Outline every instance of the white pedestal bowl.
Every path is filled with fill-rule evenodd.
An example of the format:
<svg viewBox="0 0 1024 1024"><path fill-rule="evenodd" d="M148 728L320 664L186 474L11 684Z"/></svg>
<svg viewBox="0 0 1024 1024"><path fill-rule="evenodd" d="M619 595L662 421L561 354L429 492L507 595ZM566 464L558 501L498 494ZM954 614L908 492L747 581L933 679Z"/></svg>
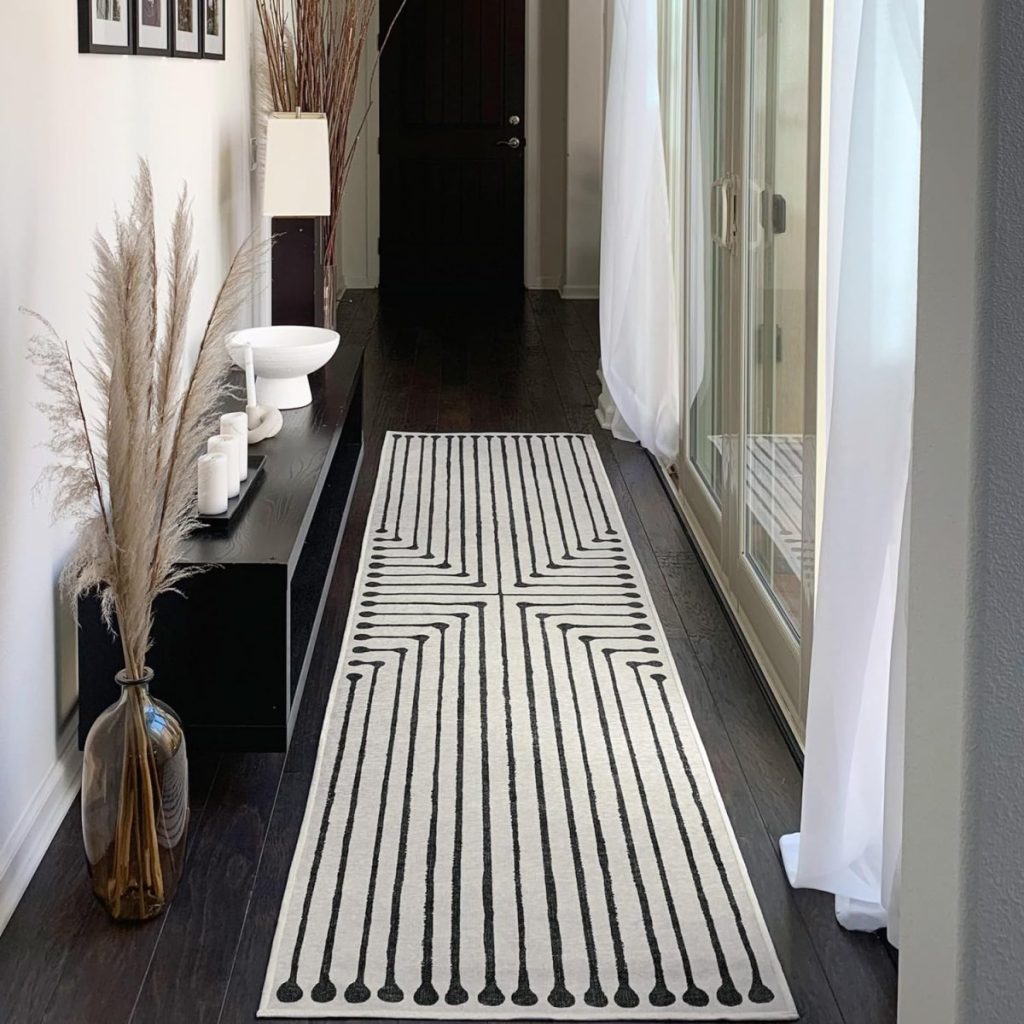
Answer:
<svg viewBox="0 0 1024 1024"><path fill-rule="evenodd" d="M320 369L332 358L340 342L340 336L337 332L323 328L281 325L243 330L235 333L227 339L228 350L236 366L245 367L245 345L252 346L258 404L284 410L304 407L311 403L312 397L307 375Z"/></svg>

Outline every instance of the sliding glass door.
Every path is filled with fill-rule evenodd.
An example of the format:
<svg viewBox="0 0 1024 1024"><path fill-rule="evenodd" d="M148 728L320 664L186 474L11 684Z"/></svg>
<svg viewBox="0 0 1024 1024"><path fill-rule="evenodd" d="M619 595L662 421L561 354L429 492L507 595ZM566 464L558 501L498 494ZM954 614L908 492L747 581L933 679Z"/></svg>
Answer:
<svg viewBox="0 0 1024 1024"><path fill-rule="evenodd" d="M685 158L686 170L686 206L684 334L683 439L678 475L700 529L715 552L721 556L732 462L728 430L730 397L727 384L735 372L733 338L739 325L735 307L729 299L737 284L735 213L737 179L731 170L738 158L734 126L738 93L735 84L737 55L730 44L738 24L733 0L708 0L691 6L689 72Z"/></svg>
<svg viewBox="0 0 1024 1024"><path fill-rule="evenodd" d="M691 26L687 220L689 227L684 353L684 432L678 475L681 493L723 584L795 730L802 731L813 590L817 368L818 204L821 4L773 0L707 0L695 5Z"/></svg>
<svg viewBox="0 0 1024 1024"><path fill-rule="evenodd" d="M723 451L725 338L729 330L729 309L722 300L727 291L729 264L724 255L733 241L725 238L727 213L723 205L729 201L731 150L729 103L732 91L728 82L728 0L714 0L696 5L696 40L695 152L698 192L714 194L703 231L705 238L718 244L705 244L696 269L703 301L700 309L701 329L691 333L689 340L690 385L687 397L689 464L698 475L714 504L720 508L724 482Z"/></svg>

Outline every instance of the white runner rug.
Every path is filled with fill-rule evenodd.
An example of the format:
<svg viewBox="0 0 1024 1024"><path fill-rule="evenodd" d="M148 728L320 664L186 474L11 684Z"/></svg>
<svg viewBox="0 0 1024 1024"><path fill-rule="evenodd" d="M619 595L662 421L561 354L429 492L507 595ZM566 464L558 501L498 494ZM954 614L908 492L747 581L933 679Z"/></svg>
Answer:
<svg viewBox="0 0 1024 1024"><path fill-rule="evenodd" d="M687 706L666 640L592 438L578 435L389 434L385 443L342 653L321 737L318 759L269 964L260 1015L275 1017L624 1020L795 1019L794 1007Z"/></svg>

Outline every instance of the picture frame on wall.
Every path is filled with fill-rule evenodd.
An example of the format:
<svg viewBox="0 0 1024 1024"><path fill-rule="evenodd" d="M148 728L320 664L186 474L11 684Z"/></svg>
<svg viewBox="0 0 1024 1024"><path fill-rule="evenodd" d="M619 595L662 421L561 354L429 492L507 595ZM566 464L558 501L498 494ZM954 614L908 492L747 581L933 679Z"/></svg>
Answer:
<svg viewBox="0 0 1024 1024"><path fill-rule="evenodd" d="M79 52L105 54L131 54L134 48L132 6L135 0L78 0L79 26Z"/></svg>
<svg viewBox="0 0 1024 1024"><path fill-rule="evenodd" d="M201 15L205 0L175 0L173 6L172 29L172 48L174 57L202 58L202 24Z"/></svg>
<svg viewBox="0 0 1024 1024"><path fill-rule="evenodd" d="M131 0L134 7L134 27L135 53L143 55L162 56L170 56L172 51L172 25L173 5L171 0Z"/></svg>
<svg viewBox="0 0 1024 1024"><path fill-rule="evenodd" d="M226 0L201 0L204 8L204 19L203 54L206 59L225 60L225 16Z"/></svg>

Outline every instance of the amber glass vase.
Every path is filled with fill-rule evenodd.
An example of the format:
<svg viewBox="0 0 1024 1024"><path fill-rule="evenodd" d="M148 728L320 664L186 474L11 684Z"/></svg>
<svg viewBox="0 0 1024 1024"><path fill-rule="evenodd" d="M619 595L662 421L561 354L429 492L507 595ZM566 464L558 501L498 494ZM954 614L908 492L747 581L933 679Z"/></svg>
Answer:
<svg viewBox="0 0 1024 1024"><path fill-rule="evenodd" d="M153 672L147 669L142 679L130 679L124 671L115 678L121 687L121 698L97 719L87 737L84 752L82 799L83 839L93 890L112 918L121 921L143 921L159 915L169 904L182 873L189 816L187 754L182 724L170 708L149 695Z"/></svg>

